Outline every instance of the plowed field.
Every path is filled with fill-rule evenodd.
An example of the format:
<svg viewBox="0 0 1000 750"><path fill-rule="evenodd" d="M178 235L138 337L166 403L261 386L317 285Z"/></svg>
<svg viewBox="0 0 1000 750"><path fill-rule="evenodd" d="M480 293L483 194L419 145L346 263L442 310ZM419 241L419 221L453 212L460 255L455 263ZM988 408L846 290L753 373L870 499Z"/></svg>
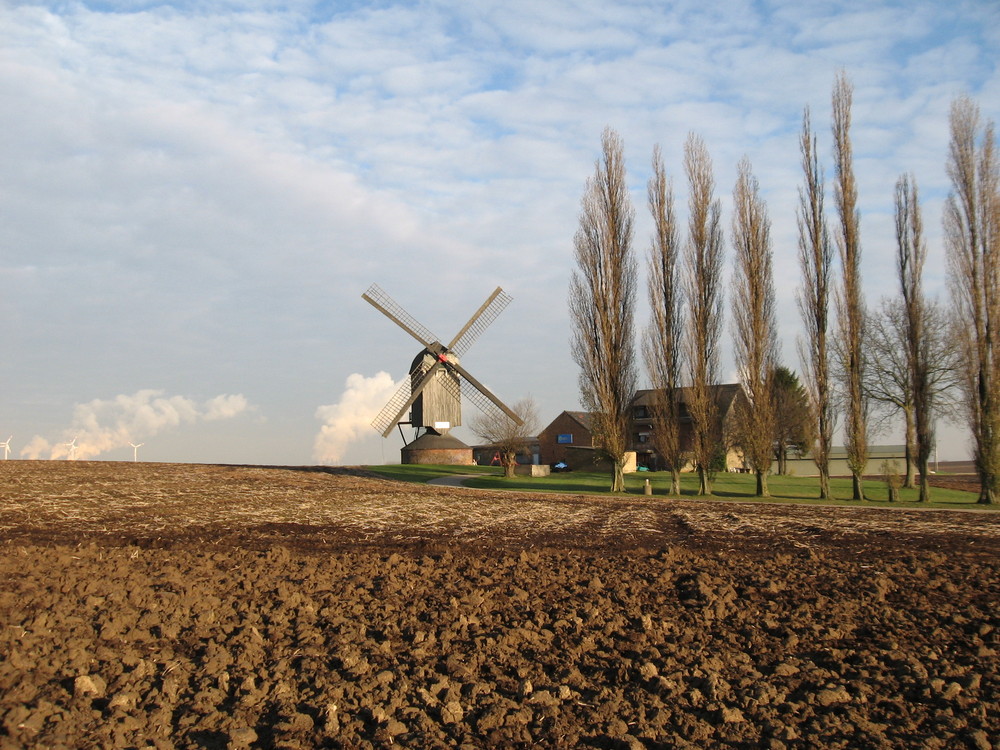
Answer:
<svg viewBox="0 0 1000 750"><path fill-rule="evenodd" d="M1000 514L956 511L909 511L496 493L393 483L356 471L113 463L8 461L0 470L0 747L310 748L315 747L711 747L990 748L1000 734Z"/></svg>

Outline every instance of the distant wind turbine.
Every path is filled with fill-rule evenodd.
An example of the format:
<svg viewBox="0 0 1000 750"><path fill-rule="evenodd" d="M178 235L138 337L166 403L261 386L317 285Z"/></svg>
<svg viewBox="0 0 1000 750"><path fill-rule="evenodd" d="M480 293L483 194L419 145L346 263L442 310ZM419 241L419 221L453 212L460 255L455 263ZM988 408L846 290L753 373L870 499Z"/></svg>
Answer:
<svg viewBox="0 0 1000 750"><path fill-rule="evenodd" d="M64 444L69 448L69 460L75 460L76 452L76 443L77 437L74 437L72 441L68 443Z"/></svg>
<svg viewBox="0 0 1000 750"><path fill-rule="evenodd" d="M0 447L2 447L4 451L4 460L8 459L10 448L10 441L13 437L11 436L4 442L0 443Z"/></svg>
<svg viewBox="0 0 1000 750"><path fill-rule="evenodd" d="M144 443L135 444L130 442L129 444L133 447L134 451L134 462L137 462L137 453L138 447L140 447L144 445Z"/></svg>

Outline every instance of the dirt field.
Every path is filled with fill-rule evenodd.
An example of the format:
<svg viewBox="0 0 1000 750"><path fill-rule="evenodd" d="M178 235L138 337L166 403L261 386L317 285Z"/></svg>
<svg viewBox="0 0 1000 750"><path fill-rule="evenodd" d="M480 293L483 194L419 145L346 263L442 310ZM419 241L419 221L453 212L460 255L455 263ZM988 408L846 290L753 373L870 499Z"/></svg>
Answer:
<svg viewBox="0 0 1000 750"><path fill-rule="evenodd" d="M0 747L308 748L313 747L713 747L990 748L1000 735L1000 513L909 511L511 494L397 484L353 472L154 464L8 461L0 470Z"/></svg>

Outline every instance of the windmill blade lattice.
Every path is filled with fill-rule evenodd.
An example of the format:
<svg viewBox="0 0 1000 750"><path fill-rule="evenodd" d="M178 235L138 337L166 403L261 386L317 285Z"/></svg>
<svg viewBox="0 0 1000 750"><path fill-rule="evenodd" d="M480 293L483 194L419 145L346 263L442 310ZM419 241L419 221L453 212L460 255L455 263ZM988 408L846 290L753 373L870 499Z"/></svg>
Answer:
<svg viewBox="0 0 1000 750"><path fill-rule="evenodd" d="M488 326L493 322L512 300L511 296L498 287L482 306L477 311L449 345L448 349L461 358Z"/></svg>
<svg viewBox="0 0 1000 750"><path fill-rule="evenodd" d="M416 376L419 372L419 380L424 378L433 365L425 363L421 364L408 375L392 397L385 405L371 423L374 428L384 435L388 434L396 423L399 415L405 408L412 395L412 385Z"/></svg>
<svg viewBox="0 0 1000 750"><path fill-rule="evenodd" d="M506 409L502 409L480 390L463 378L460 383L461 394L481 411L488 415L493 415L499 413L504 413L518 424L522 423L521 419L516 416L510 417L513 413Z"/></svg>
<svg viewBox="0 0 1000 750"><path fill-rule="evenodd" d="M437 340L434 334L420 323L376 284L372 284L362 296L367 301L396 322L422 344L426 346Z"/></svg>
<svg viewBox="0 0 1000 750"><path fill-rule="evenodd" d="M411 392L411 378L408 376L390 400L382 409L371 423L372 427L384 435L395 425L395 416L403 407L410 396Z"/></svg>

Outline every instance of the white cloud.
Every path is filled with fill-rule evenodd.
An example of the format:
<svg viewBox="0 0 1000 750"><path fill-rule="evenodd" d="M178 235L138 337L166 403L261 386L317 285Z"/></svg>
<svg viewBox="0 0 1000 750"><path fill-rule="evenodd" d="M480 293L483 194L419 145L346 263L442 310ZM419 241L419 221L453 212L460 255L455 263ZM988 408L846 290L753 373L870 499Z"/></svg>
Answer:
<svg viewBox="0 0 1000 750"><path fill-rule="evenodd" d="M207 421L229 419L239 415L247 411L249 407L247 399L242 394L224 395L214 397L205 402L203 418Z"/></svg>
<svg viewBox="0 0 1000 750"><path fill-rule="evenodd" d="M371 377L356 373L349 375L345 383L345 389L338 403L318 407L316 417L324 422L315 440L313 455L315 461L327 464L336 464L341 460L350 444L372 432L371 422L399 386L388 373L382 371Z"/></svg>
<svg viewBox="0 0 1000 750"><path fill-rule="evenodd" d="M145 389L129 395L119 395L110 400L95 399L75 407L70 427L62 431L62 440L52 442L41 436L33 437L20 452L21 456L30 459L57 459L71 457L82 460L94 458L102 454L154 436L182 425L211 420L230 419L246 412L251 406L242 394L216 396L202 404L182 396L165 396L163 390Z"/></svg>

